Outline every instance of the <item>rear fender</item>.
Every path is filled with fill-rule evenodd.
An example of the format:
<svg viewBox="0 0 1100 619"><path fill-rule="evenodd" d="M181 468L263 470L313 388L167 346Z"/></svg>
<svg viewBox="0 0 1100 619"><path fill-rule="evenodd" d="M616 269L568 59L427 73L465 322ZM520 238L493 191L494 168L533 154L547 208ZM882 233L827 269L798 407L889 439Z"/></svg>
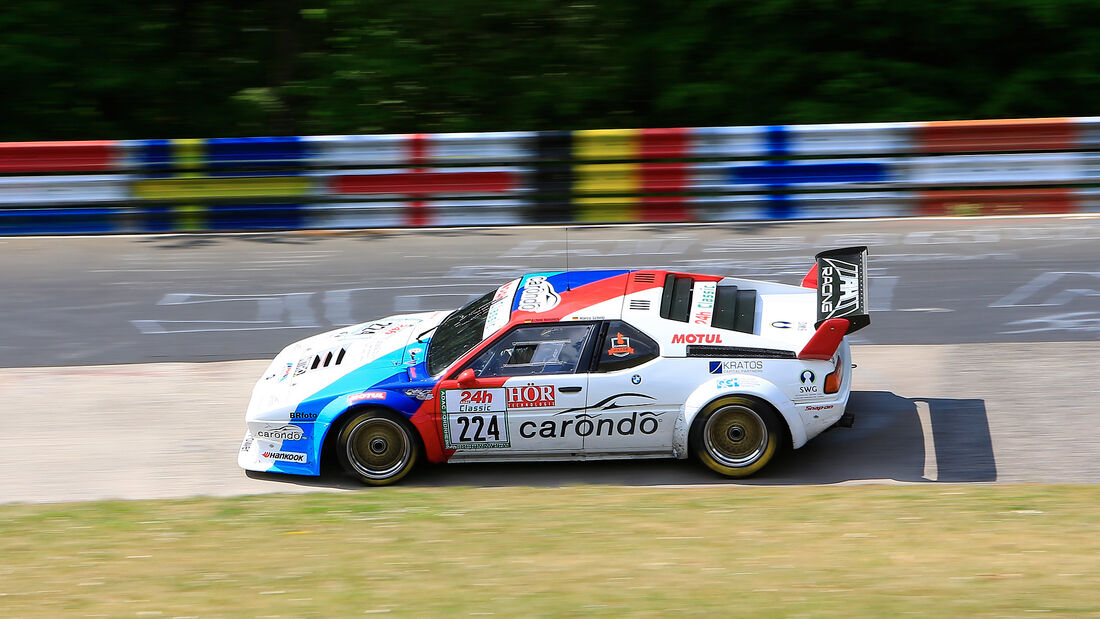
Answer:
<svg viewBox="0 0 1100 619"><path fill-rule="evenodd" d="M681 458L687 457L690 429L700 411L712 402L720 398L733 395L742 395L755 397L769 403L779 412L790 432L793 447L799 447L807 441L806 433L797 412L791 404L789 398L774 384L760 376L732 374L709 380L701 384L685 401L681 417L677 420L673 441L674 452Z"/></svg>

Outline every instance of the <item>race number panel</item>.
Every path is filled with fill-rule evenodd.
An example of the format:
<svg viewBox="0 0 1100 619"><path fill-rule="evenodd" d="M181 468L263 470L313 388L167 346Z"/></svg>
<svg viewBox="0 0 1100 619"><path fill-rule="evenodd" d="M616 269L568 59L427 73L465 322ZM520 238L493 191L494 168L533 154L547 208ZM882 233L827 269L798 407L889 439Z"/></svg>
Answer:
<svg viewBox="0 0 1100 619"><path fill-rule="evenodd" d="M444 436L446 448L458 450L501 448L511 448L508 432L506 389L502 388L490 389L452 389L443 391L442 410Z"/></svg>

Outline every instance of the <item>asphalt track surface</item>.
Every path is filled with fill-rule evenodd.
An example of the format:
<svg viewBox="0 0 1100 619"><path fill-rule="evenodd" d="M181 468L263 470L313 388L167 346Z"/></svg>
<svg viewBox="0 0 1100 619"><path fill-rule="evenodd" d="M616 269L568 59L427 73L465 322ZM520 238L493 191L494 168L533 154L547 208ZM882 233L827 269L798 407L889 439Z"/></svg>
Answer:
<svg viewBox="0 0 1100 619"><path fill-rule="evenodd" d="M871 246L872 326L854 336L856 372L851 408L857 415L855 428L830 431L748 481L725 481L690 463L670 461L430 467L409 480L408 485L558 485L576 483L643 485L860 483L867 482L1100 482L1100 418L1095 370L1100 351L1100 219L1092 217L899 220L604 227L394 231L346 233L0 239L0 389L10 407L0 426L0 502L243 494L357 487L336 472L314 479L245 474L234 466L249 389L268 358L286 344L309 334L398 312L451 308L522 272L565 269L567 247L569 268L657 267L797 283L819 249L858 244Z"/></svg>

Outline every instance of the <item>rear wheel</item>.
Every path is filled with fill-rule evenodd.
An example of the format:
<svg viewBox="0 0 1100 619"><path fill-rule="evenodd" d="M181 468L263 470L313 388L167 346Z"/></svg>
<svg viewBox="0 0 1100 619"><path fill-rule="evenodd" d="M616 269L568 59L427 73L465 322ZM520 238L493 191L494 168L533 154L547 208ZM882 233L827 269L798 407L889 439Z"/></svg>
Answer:
<svg viewBox="0 0 1100 619"><path fill-rule="evenodd" d="M406 476L416 464L420 449L416 436L406 422L391 413L383 411L368 411L357 414L344 426L339 435L338 452L340 460L345 469L368 485L386 485L394 483Z"/></svg>
<svg viewBox="0 0 1100 619"><path fill-rule="evenodd" d="M701 411L693 425L691 443L698 459L709 468L727 477L748 477L766 466L775 456L783 436L782 429L775 413L767 406L751 398L736 396L723 399L710 404Z"/></svg>

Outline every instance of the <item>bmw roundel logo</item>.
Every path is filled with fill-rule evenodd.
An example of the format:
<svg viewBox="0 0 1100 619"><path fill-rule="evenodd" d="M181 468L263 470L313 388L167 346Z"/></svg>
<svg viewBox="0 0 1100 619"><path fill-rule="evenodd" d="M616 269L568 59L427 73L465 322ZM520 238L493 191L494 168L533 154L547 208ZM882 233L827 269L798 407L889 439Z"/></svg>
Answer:
<svg viewBox="0 0 1100 619"><path fill-rule="evenodd" d="M815 381L816 377L813 371L808 369L801 372L800 379L801 383L812 383Z"/></svg>
<svg viewBox="0 0 1100 619"><path fill-rule="evenodd" d="M631 382L636 385L641 383L642 379L640 375L634 374L631 378Z"/></svg>

